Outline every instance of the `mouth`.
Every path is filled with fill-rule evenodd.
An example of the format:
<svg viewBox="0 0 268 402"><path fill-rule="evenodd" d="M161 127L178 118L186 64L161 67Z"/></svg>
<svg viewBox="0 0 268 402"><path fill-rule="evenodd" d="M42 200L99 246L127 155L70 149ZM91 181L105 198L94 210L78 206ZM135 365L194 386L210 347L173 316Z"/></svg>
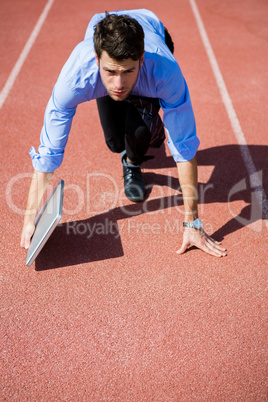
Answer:
<svg viewBox="0 0 268 402"><path fill-rule="evenodd" d="M122 90L124 91L111 91L114 95L119 96L125 95L127 92L127 90Z"/></svg>

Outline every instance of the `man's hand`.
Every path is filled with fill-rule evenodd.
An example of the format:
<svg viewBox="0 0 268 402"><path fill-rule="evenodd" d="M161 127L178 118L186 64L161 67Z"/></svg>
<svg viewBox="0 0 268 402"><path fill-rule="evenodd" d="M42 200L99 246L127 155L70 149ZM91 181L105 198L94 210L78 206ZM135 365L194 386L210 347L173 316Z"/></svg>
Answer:
<svg viewBox="0 0 268 402"><path fill-rule="evenodd" d="M194 246L198 248L211 255L218 257L226 256L226 249L221 246L220 243L214 240L206 234L203 229L198 230L193 228L185 228L183 239L182 247L176 252L179 254L183 254L189 247Z"/></svg>
<svg viewBox="0 0 268 402"><path fill-rule="evenodd" d="M30 245L31 239L32 236L35 230L35 225L30 223L25 223L23 226L23 228L21 236L21 241L20 246L26 249L28 249Z"/></svg>
<svg viewBox="0 0 268 402"><path fill-rule="evenodd" d="M22 248L28 249L30 245L31 239L35 229L35 217L41 200L43 196L45 191L52 179L53 173L46 173L34 171L29 191L26 209L25 213L20 245Z"/></svg>
<svg viewBox="0 0 268 402"><path fill-rule="evenodd" d="M197 165L196 156L192 160L184 162L178 162L177 164L178 174L181 190L183 194L183 198L185 214L185 222L192 222L198 217L197 204L198 198ZM202 250L211 255L219 257L226 256L226 250L217 242L207 235L203 229L190 228L188 226L184 231L182 247L176 252L179 254L183 254L189 247L194 246Z"/></svg>

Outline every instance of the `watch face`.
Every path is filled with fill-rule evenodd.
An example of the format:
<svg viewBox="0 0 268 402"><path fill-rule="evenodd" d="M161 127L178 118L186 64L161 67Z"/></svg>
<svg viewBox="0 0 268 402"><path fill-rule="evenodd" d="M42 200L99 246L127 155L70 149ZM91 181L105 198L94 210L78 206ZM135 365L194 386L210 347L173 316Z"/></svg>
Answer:
<svg viewBox="0 0 268 402"><path fill-rule="evenodd" d="M197 229L201 229L202 227L202 223L200 219L198 217L194 222L194 227Z"/></svg>
<svg viewBox="0 0 268 402"><path fill-rule="evenodd" d="M183 226L185 227L198 229L198 230L202 228L202 223L200 219L198 218L193 221L191 222L183 222Z"/></svg>

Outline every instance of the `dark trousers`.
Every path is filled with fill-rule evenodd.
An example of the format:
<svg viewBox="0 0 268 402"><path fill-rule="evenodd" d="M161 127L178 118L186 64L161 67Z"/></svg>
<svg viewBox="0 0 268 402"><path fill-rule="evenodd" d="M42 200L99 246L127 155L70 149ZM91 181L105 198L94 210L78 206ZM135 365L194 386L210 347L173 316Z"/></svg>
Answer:
<svg viewBox="0 0 268 402"><path fill-rule="evenodd" d="M104 133L106 144L112 152L120 153L125 150L128 158L136 164L141 164L146 159L145 155L150 145L152 133L151 132L134 105L128 101L115 101L108 96L97 99L97 104L100 120ZM171 38L167 30L165 28L165 42L173 54L174 51L174 46ZM154 106L155 113L157 113L160 108L158 99L152 98L144 98Z"/></svg>
<svg viewBox="0 0 268 402"><path fill-rule="evenodd" d="M104 133L106 144L112 152L119 153L125 150L128 158L136 164L140 164L144 161L144 157L149 147L151 139L151 132L143 120L140 114L134 105L127 101L115 101L108 96L106 96L101 98L97 99L97 104L101 123ZM146 98L146 100L150 100L154 103L158 102L158 111L159 109L159 104L158 99L154 99Z"/></svg>

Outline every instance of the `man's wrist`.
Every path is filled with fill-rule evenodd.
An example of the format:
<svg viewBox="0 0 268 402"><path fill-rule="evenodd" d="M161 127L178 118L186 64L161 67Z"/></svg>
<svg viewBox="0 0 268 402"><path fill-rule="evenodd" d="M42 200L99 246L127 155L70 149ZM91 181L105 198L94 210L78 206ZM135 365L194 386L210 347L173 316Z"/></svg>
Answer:
<svg viewBox="0 0 268 402"><path fill-rule="evenodd" d="M24 218L24 222L23 220L24 225L35 224L36 212L37 212L36 209L34 210L27 210L25 213Z"/></svg>
<svg viewBox="0 0 268 402"><path fill-rule="evenodd" d="M184 222L191 222L198 218L198 213L196 212L190 211L192 212L185 212L184 215Z"/></svg>
<svg viewBox="0 0 268 402"><path fill-rule="evenodd" d="M200 219L198 218L195 219L189 222L188 221L184 221L183 223L183 227L188 228L190 228L200 230L202 227L202 223Z"/></svg>

